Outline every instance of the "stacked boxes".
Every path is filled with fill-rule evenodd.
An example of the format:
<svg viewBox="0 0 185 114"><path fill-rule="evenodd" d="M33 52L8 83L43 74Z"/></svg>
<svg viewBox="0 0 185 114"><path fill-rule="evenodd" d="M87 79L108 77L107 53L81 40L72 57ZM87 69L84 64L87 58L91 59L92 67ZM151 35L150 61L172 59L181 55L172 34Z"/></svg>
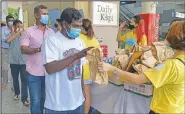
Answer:
<svg viewBox="0 0 185 114"><path fill-rule="evenodd" d="M108 55L108 46L106 45L101 45L101 46L103 53L103 57L107 57Z"/></svg>

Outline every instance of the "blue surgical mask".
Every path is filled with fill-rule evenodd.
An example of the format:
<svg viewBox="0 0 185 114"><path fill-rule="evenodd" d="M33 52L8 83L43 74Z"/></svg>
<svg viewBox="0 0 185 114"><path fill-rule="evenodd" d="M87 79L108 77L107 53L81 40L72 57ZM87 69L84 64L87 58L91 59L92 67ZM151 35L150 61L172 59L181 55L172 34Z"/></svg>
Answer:
<svg viewBox="0 0 185 114"><path fill-rule="evenodd" d="M79 28L70 28L70 31L68 32L67 33L68 36L73 39L78 38L81 33L81 29Z"/></svg>
<svg viewBox="0 0 185 114"><path fill-rule="evenodd" d="M43 24L47 25L49 20L49 16L47 15L41 15L40 23L41 22Z"/></svg>
<svg viewBox="0 0 185 114"><path fill-rule="evenodd" d="M11 20L10 23L9 21L7 25L10 26L8 27L13 26L13 22Z"/></svg>

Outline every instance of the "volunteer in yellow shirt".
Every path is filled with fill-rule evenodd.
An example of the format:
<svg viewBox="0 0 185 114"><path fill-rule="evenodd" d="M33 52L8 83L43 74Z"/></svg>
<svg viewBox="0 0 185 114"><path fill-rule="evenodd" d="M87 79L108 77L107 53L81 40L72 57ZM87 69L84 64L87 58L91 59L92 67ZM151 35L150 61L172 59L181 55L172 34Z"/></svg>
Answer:
<svg viewBox="0 0 185 114"><path fill-rule="evenodd" d="M185 100L184 96L185 76L185 69L184 71L185 65L185 21L180 21L173 24L172 24L166 37L166 39L171 47L175 50L175 54L174 59L170 59L159 65L153 69L151 69L147 71L143 74L135 74L124 71L121 70L109 64L103 62L99 64L99 70L102 71L113 71L119 76L134 83L139 84L150 82L153 84L154 88L153 96L150 108L151 109L150 114L161 113L185 113L185 107L184 109Z"/></svg>
<svg viewBox="0 0 185 114"><path fill-rule="evenodd" d="M94 47L98 48L100 47L99 43L95 37L94 38L94 33L91 21L88 19L83 19L82 30L82 35L81 33L80 37L84 42L87 48L88 47ZM84 105L84 113L87 114L88 114L91 104L90 86L90 85L92 82L89 69L89 65L87 61L87 65L86 63L83 67L83 77L85 86L84 91L85 89L85 97L86 99Z"/></svg>
<svg viewBox="0 0 185 114"><path fill-rule="evenodd" d="M117 41L121 41L123 44L124 45L123 48L128 49L132 49L133 47L137 45L141 45L146 46L147 44L147 38L145 34L144 20L142 19L138 16L134 16L130 21L130 22L129 26L133 26L135 28L133 29L128 31L126 28L126 22L121 23L118 33L117 37ZM125 30L127 30L125 34L123 35L121 35L121 32Z"/></svg>

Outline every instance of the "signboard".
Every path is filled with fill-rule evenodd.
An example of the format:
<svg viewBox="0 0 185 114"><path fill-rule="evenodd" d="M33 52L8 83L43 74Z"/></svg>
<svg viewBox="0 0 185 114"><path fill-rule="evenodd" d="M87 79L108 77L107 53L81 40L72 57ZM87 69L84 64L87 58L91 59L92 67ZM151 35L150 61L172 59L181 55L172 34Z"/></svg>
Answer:
<svg viewBox="0 0 185 114"><path fill-rule="evenodd" d="M106 25L117 26L118 24L118 4L110 2L109 2L93 1L92 5L93 17L92 15L93 19L93 24L96 25Z"/></svg>
<svg viewBox="0 0 185 114"><path fill-rule="evenodd" d="M120 5L123 5L136 3L136 1L120 1Z"/></svg>
<svg viewBox="0 0 185 114"><path fill-rule="evenodd" d="M185 14L184 13L176 12L175 13L175 17L181 18L185 18Z"/></svg>

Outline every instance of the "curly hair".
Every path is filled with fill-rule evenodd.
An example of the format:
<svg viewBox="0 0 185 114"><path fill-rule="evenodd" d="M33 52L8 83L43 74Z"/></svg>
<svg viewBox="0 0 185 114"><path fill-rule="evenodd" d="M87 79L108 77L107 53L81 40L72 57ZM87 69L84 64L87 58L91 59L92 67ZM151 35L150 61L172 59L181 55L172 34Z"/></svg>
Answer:
<svg viewBox="0 0 185 114"><path fill-rule="evenodd" d="M71 24L73 20L76 21L81 19L82 17L82 16L79 10L78 10L74 8L66 8L62 13L60 17L61 18L60 21L65 21L69 24Z"/></svg>
<svg viewBox="0 0 185 114"><path fill-rule="evenodd" d="M179 22L174 22L176 23L172 24L166 36L166 38L172 48L178 50L185 50L185 21L177 21Z"/></svg>

